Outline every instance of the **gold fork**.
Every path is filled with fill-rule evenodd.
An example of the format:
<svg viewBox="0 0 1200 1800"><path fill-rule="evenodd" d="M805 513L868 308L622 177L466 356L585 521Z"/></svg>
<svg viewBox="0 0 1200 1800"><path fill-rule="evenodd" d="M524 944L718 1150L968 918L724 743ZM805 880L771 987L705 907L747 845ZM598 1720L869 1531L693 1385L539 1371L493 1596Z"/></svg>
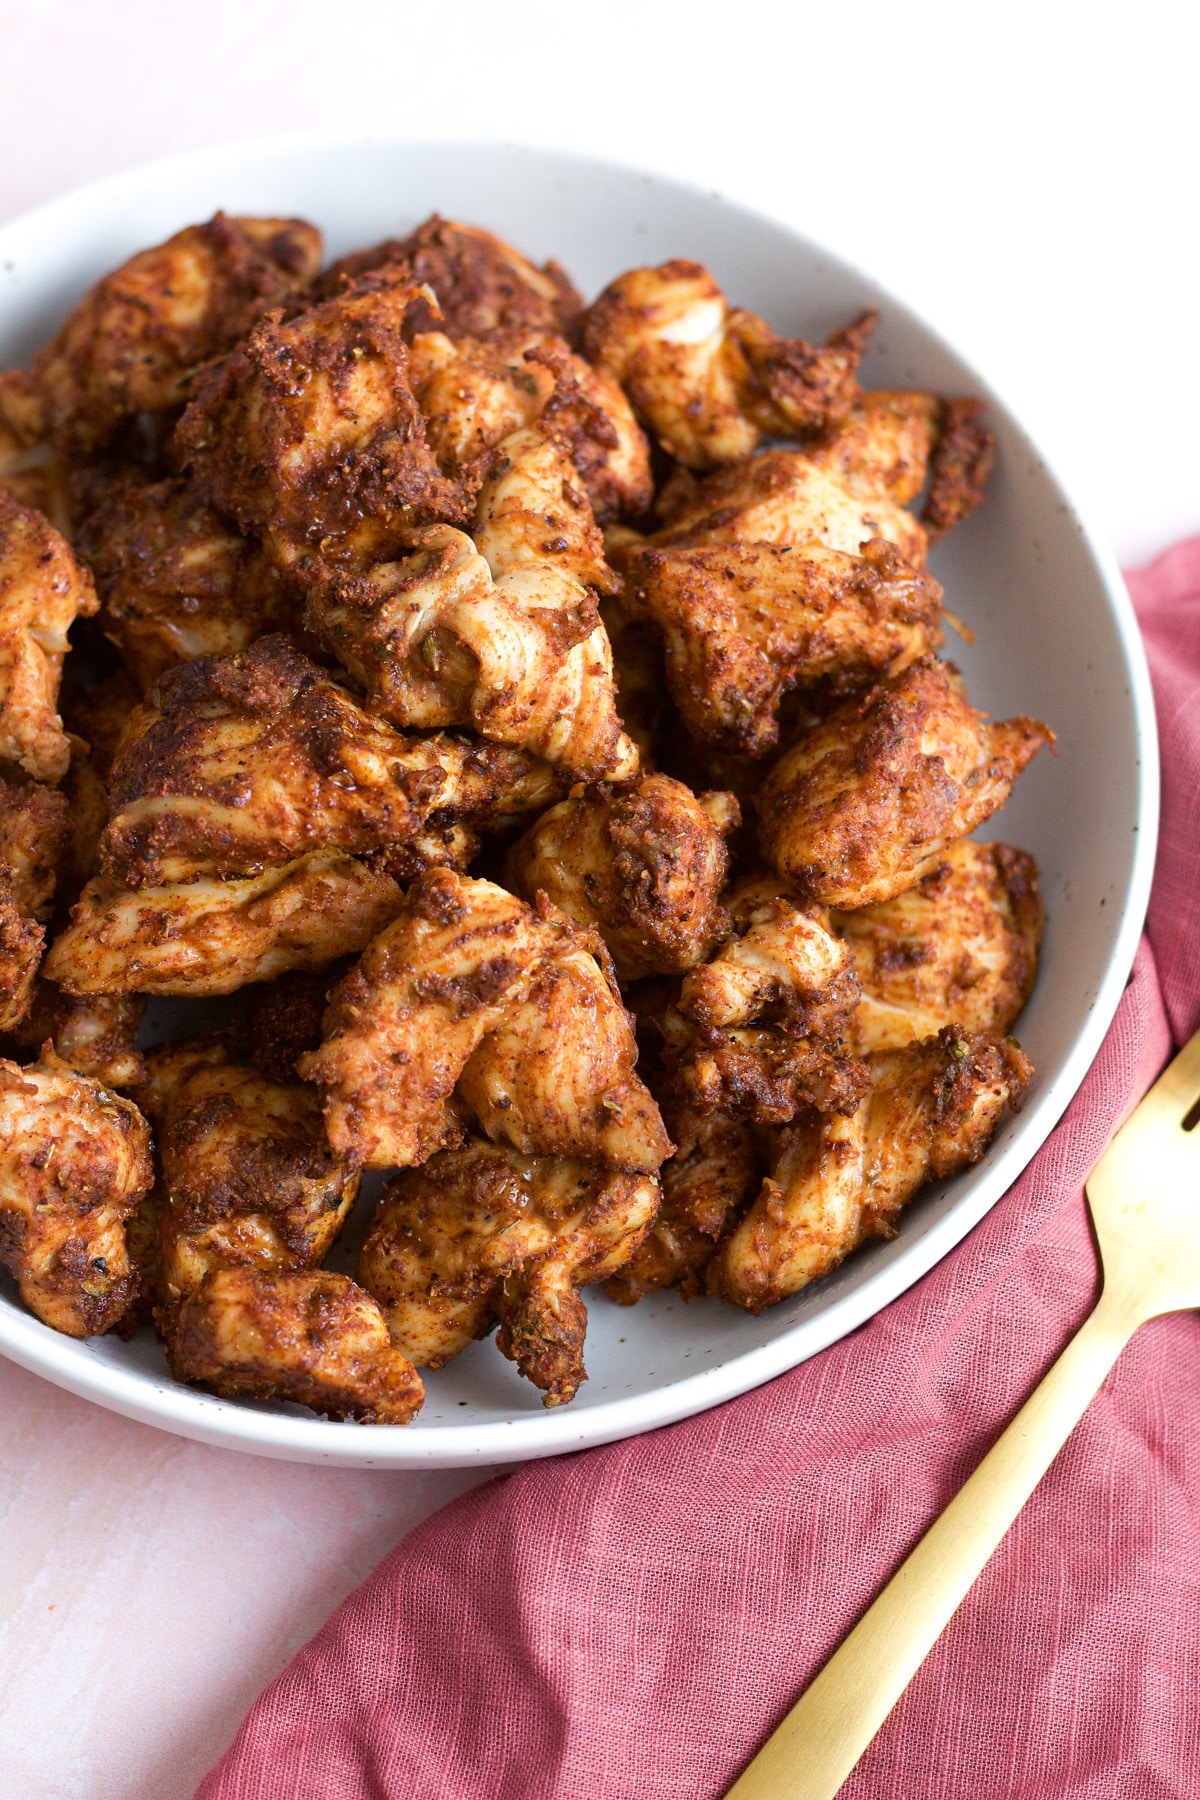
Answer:
<svg viewBox="0 0 1200 1800"><path fill-rule="evenodd" d="M1143 1322L1165 1313L1200 1306L1200 1087L1200 1036L1198 1032L1168 1067L1103 1154L1086 1185L1105 1281L1099 1302L1015 1418L729 1791L727 1800L833 1800L1091 1401L1125 1345Z"/></svg>

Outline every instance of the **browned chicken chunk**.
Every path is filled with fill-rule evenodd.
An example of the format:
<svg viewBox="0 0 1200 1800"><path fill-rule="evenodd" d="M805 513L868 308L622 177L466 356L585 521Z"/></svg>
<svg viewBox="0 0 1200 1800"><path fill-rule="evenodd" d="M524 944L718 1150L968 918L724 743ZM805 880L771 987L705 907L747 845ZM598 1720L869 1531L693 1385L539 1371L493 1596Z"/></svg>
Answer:
<svg viewBox="0 0 1200 1800"><path fill-rule="evenodd" d="M323 1089L329 1142L370 1167L410 1166L461 1140L461 1115L450 1103L457 1087L487 1133L528 1154L573 1154L652 1173L668 1151L658 1110L635 1074L636 1050L627 1016L592 952L592 941L552 908L533 909L495 885L435 869L414 883L396 923L382 933L332 996L322 1048L300 1060L299 1072Z"/></svg>
<svg viewBox="0 0 1200 1800"><path fill-rule="evenodd" d="M134 414L174 408L184 401L190 372L232 347L269 308L294 305L318 270L322 243L317 229L296 219L232 218L219 212L208 224L188 227L160 246L139 252L93 287L73 310L58 336L36 356L32 374L50 437L76 459L85 458L106 442L117 426Z"/></svg>
<svg viewBox="0 0 1200 1800"><path fill-rule="evenodd" d="M66 542L40 513L18 506L0 491L0 761L14 761L37 780L55 784L66 774L71 750L56 708L63 660L68 648L67 631L76 617L93 615L98 604L90 575L76 559Z"/></svg>
<svg viewBox="0 0 1200 1800"><path fill-rule="evenodd" d="M421 333L411 341L412 386L425 419L427 438L445 474L462 478L506 437L539 419L557 395L556 411L569 400L583 402L578 422L587 426L572 437L572 457L597 519L645 512L653 497L648 445L616 380L572 353L564 339L546 331L512 330L454 339L443 332Z"/></svg>
<svg viewBox="0 0 1200 1800"><path fill-rule="evenodd" d="M618 791L605 787L576 794L547 811L509 853L508 884L531 901L540 891L572 918L601 932L622 982L649 975L681 972L706 960L732 929L728 914L718 901L729 865L723 833L737 829L741 814L732 794L695 795L680 782L656 773Z"/></svg>
<svg viewBox="0 0 1200 1800"><path fill-rule="evenodd" d="M51 915L59 865L71 839L66 798L58 791L33 783L0 780L0 1032L17 1031L33 1005L39 968L45 944L44 925Z"/></svg>
<svg viewBox="0 0 1200 1800"><path fill-rule="evenodd" d="M360 1174L325 1142L318 1098L310 1087L272 1082L238 1059L229 1040L216 1035L158 1048L147 1056L147 1080L138 1088L137 1101L153 1127L160 1158L164 1203L161 1220L161 1254L164 1302L171 1305L196 1288L212 1268L249 1266L270 1272L314 1268L324 1260L347 1217L359 1188Z"/></svg>
<svg viewBox="0 0 1200 1800"><path fill-rule="evenodd" d="M547 330L571 334L582 309L582 299L560 266L554 260L538 268L504 240L481 228L460 224L434 214L405 239L391 239L336 261L320 280L323 295L338 294L345 284L376 273L430 287L436 296L436 308L420 301L412 307L409 329L416 333L436 326L452 337L481 334L498 329Z"/></svg>
<svg viewBox="0 0 1200 1800"><path fill-rule="evenodd" d="M857 911L832 913L831 926L850 948L862 995L850 1025L850 1041L858 1054L896 1048L931 1036L950 1023L968 1032L1008 1032L1031 993L1036 976L1043 917L1034 858L1000 843L981 844L965 839L951 845L937 865L915 885L889 901Z"/></svg>
<svg viewBox="0 0 1200 1800"><path fill-rule="evenodd" d="M92 569L100 600L100 622L107 636L116 644L142 692L150 688L166 669L204 655L224 655L243 650L259 636L290 626L295 610L281 576L258 547L202 501L191 483L175 478L151 482L133 471L102 480L90 479L75 542Z"/></svg>
<svg viewBox="0 0 1200 1800"><path fill-rule="evenodd" d="M712 1291L756 1314L828 1273L869 1236L894 1236L900 1210L927 1181L955 1174L977 1162L987 1148L1007 1105L1017 1105L1033 1073L1030 1062L1010 1040L946 1027L935 1039L870 1057L871 1087L857 1111L848 1116L810 1114L783 1130L774 1164L758 1198L719 1250L708 1275Z"/></svg>
<svg viewBox="0 0 1200 1800"><path fill-rule="evenodd" d="M274 564L305 588L333 570L360 570L399 551L405 531L433 519L464 523L470 508L460 485L442 474L425 436L423 420L410 384L409 353L401 331L414 288L399 284L348 292L286 323L273 314L256 326L240 349L200 378L176 434L177 449L204 493L247 532L260 537Z"/></svg>
<svg viewBox="0 0 1200 1800"><path fill-rule="evenodd" d="M835 693L851 691L883 673L896 673L942 642L941 588L923 570L926 536L905 508L924 482L939 404L927 394L867 394L841 426L809 453L774 451L718 473L679 497L668 525L652 538L630 542L617 554L635 598L663 634L668 684L690 731L701 741L731 751L760 755L777 740L779 702L792 685L821 682Z"/></svg>
<svg viewBox="0 0 1200 1800"><path fill-rule="evenodd" d="M131 886L156 886L201 875L248 876L316 850L339 850L386 867L433 820L444 824L535 811L559 789L550 767L520 750L448 737L408 738L366 712L331 677L280 636L271 635L238 656L199 659L168 673L132 720L110 778L112 816L99 847L103 870Z"/></svg>
<svg viewBox="0 0 1200 1800"><path fill-rule="evenodd" d="M609 285L584 317L584 355L620 380L640 417L668 452L689 467L703 470L749 456L763 435L813 435L844 415L858 394L855 372L876 317L869 312L835 334L823 348L780 337L752 312L730 308L720 287L702 264L675 259L658 267L631 270Z"/></svg>
<svg viewBox="0 0 1200 1800"><path fill-rule="evenodd" d="M860 700L849 701L783 755L768 774L759 793L760 840L768 860L803 896L847 910L876 904L903 892L935 867L950 844L967 835L1003 805L1017 776L1054 733L1038 721L1022 715L993 725L971 705L949 667L930 657L874 687Z"/></svg>
<svg viewBox="0 0 1200 1800"><path fill-rule="evenodd" d="M13 1030L14 1043L22 1054L34 1058L48 1040L52 1041L58 1058L80 1074L90 1077L112 1089L132 1088L145 1078L145 1064L135 1044L146 1007L145 996L129 993L74 995L63 992L48 980L37 981L29 1012Z"/></svg>
<svg viewBox="0 0 1200 1800"><path fill-rule="evenodd" d="M412 535L408 556L313 595L305 621L366 690L370 707L397 725L432 727L469 724L487 738L528 750L581 779L628 779L637 771L637 752L616 711L611 651L592 588L613 585L599 533L567 452L541 421L506 438L479 497L472 537L445 524Z"/></svg>
<svg viewBox="0 0 1200 1800"><path fill-rule="evenodd" d="M248 983L269 980L292 969L314 970L362 949L397 913L403 896L394 879L338 852L317 852L248 879L222 881L208 878L133 891L102 875L89 883L73 912L72 924L53 942L43 972L70 994L148 993L198 996L229 993Z"/></svg>
<svg viewBox="0 0 1200 1800"><path fill-rule="evenodd" d="M719 1243L758 1189L761 1164L755 1150L751 1128L745 1122L715 1113L671 1115L672 1134L680 1140L679 1149L661 1168L662 1205L652 1225L631 1256L606 1282L606 1293L621 1305L632 1305L650 1293L676 1286L686 1300L706 1292L706 1273Z"/></svg>
<svg viewBox="0 0 1200 1800"><path fill-rule="evenodd" d="M547 1407L570 1401L586 1376L582 1355L588 1315L577 1290L612 1274L638 1245L659 1204L658 1183L650 1176L610 1169L574 1158L529 1157L475 1138L461 1148L440 1153L420 1168L391 1177L360 1260L358 1278L382 1306L395 1344L419 1366L439 1367L499 1322L498 1346L544 1394Z"/></svg>
<svg viewBox="0 0 1200 1800"><path fill-rule="evenodd" d="M423 1386L410 1360L390 1343L386 1323L375 1301L345 1276L321 1270L272 1273L249 1267L213 1269L171 1314L166 1327L168 1360L177 1379L200 1383L222 1396L294 1401L334 1420L352 1419L364 1424L408 1424L423 1402Z"/></svg>
<svg viewBox="0 0 1200 1800"><path fill-rule="evenodd" d="M677 1003L667 1009L662 1022L668 1080L683 1106L705 1113L717 1112L762 1123L788 1121L803 1105L844 1112L856 1107L866 1084L862 1065L851 1056L846 1039L859 996L850 953L821 919L807 911L768 877L741 881L727 896L736 933L709 962L685 975Z"/></svg>
<svg viewBox="0 0 1200 1800"><path fill-rule="evenodd" d="M10 1062L0 1062L0 1259L16 1278L22 1299L43 1322L77 1339L104 1332L116 1325L137 1294L137 1275L127 1251L124 1224L153 1180L149 1127L134 1105L66 1066L48 1047L41 1060L23 1069Z"/></svg>

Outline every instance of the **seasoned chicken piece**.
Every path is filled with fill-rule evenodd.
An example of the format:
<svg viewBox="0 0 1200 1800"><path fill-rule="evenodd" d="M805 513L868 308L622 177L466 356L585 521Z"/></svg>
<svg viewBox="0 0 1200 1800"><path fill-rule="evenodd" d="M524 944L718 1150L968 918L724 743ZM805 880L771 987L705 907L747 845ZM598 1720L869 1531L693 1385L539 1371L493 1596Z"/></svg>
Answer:
<svg viewBox="0 0 1200 1800"><path fill-rule="evenodd" d="M318 1049L322 1039L324 1016L335 986L349 970L350 959L343 959L318 972L292 971L269 983L254 985L246 996L245 1024L235 1029L239 1053L271 1081L286 1086L297 1080L296 1064L301 1054Z"/></svg>
<svg viewBox="0 0 1200 1800"><path fill-rule="evenodd" d="M419 1376L405 1355L390 1344L386 1325L377 1303L345 1276L327 1271L265 1272L252 1267L215 1268L170 1315L165 1325L168 1360L176 1379L200 1383L223 1397L292 1400L334 1420L351 1419L366 1424L407 1425L422 1405L423 1389Z"/></svg>
<svg viewBox="0 0 1200 1800"><path fill-rule="evenodd" d="M269 308L295 305L318 270L322 243L317 229L296 219L232 218L218 212L207 224L188 227L160 246L141 251L94 286L77 305L56 337L34 359L33 378L50 438L74 459L83 459L103 445L121 423L132 415L177 407L185 400L190 372L232 347Z"/></svg>
<svg viewBox="0 0 1200 1800"><path fill-rule="evenodd" d="M656 773L616 792L606 787L576 794L547 811L509 853L508 885L531 901L540 891L578 923L596 927L604 939L621 981L683 971L705 961L731 930L729 916L718 900L729 864L722 831L736 830L741 813L732 794L695 795L680 782Z"/></svg>
<svg viewBox="0 0 1200 1800"><path fill-rule="evenodd" d="M551 770L524 751L448 737L408 738L365 711L333 680L282 636L270 636L236 657L203 657L168 672L131 721L109 780L112 815L99 847L103 871L132 886L156 886L201 875L246 876L317 850L338 850L386 867L433 819L443 826L500 812L510 816L536 810L558 787Z"/></svg>
<svg viewBox="0 0 1200 1800"><path fill-rule="evenodd" d="M58 866L65 853L71 837L66 798L58 791L32 783L5 782L0 776L0 1032L16 1031L32 1008L45 940L44 926L52 913Z"/></svg>
<svg viewBox="0 0 1200 1800"><path fill-rule="evenodd" d="M413 884L393 923L372 942L357 965L332 993L322 1047L299 1060L298 1072L323 1090L328 1141L367 1167L400 1167L422 1162L435 1151L460 1139L461 1123L448 1104L465 1065L482 1040L528 992L545 956L570 933L568 922L557 914L543 917L491 882L466 879L448 870L432 870Z"/></svg>
<svg viewBox="0 0 1200 1800"><path fill-rule="evenodd" d="M229 1039L219 1034L155 1049L147 1057L147 1077L136 1096L155 1133L165 1204L160 1222L164 1297L171 1304L196 1288L212 1268L246 1266L275 1271L315 1268L325 1259L353 1204L360 1182L360 1173L326 1144L318 1099L313 1091L295 1082L279 1085L239 1060Z"/></svg>
<svg viewBox="0 0 1200 1800"><path fill-rule="evenodd" d="M730 308L723 292L703 264L674 259L658 267L630 270L608 286L584 317L584 355L620 380L641 419L670 454L689 467L702 470L750 456L763 434L782 436L815 435L846 413L859 392L854 374L877 316L869 312L835 333L823 348L779 337L754 313Z"/></svg>
<svg viewBox="0 0 1200 1800"><path fill-rule="evenodd" d="M515 431L534 423L558 395L557 411L569 400L582 400L571 455L599 521L624 512L643 514L653 498L649 447L616 380L573 354L563 338L545 331L509 330L478 337L452 337L443 332L422 333L411 339L411 383L425 419L428 440L445 474L463 478L480 458Z"/></svg>
<svg viewBox="0 0 1200 1800"><path fill-rule="evenodd" d="M804 1104L840 1112L854 1110L866 1085L862 1065L851 1057L845 1039L860 995L849 952L820 919L808 912L768 877L741 881L727 896L736 933L711 961L685 975L677 1003L662 1019L669 1081L684 1106L706 1114L715 1111L763 1123L788 1121Z"/></svg>
<svg viewBox="0 0 1200 1800"><path fill-rule="evenodd" d="M671 1148L657 1105L635 1071L637 1052L632 1026L598 935L577 931L548 954L525 997L513 1001L470 1058L460 1078L459 1093L487 1135L528 1155L579 1156L647 1174L655 1174Z"/></svg>
<svg viewBox="0 0 1200 1800"><path fill-rule="evenodd" d="M22 1299L43 1322L77 1339L104 1332L115 1326L137 1293L137 1275L127 1253L124 1224L153 1180L149 1127L134 1105L71 1069L47 1047L40 1061L22 1069L12 1062L0 1062L0 1259L16 1278Z"/></svg>
<svg viewBox="0 0 1200 1800"><path fill-rule="evenodd" d="M0 373L0 493L21 506L42 512L59 532L68 536L72 525L66 464L49 445L39 441L44 427L40 408L29 377L21 372ZM31 427L32 436L26 437L23 426Z"/></svg>
<svg viewBox="0 0 1200 1800"><path fill-rule="evenodd" d="M52 1040L57 1056L78 1073L92 1078L113 1089L135 1087L145 1076L145 1064L135 1044L146 1006L145 996L127 993L72 995L61 991L50 980L37 981L29 1011L12 1032L15 1045L27 1056L35 1057L46 1042Z"/></svg>
<svg viewBox="0 0 1200 1800"><path fill-rule="evenodd" d="M940 587L931 577L910 567L887 540L876 536L853 555L815 543L789 544L741 543L640 549L626 563L634 593L663 634L667 684L690 732L703 742L731 751L760 756L779 740L779 702L792 683L824 680L834 693L854 690L881 673L895 673L942 643Z"/></svg>
<svg viewBox="0 0 1200 1800"><path fill-rule="evenodd" d="M835 693L855 690L879 675L896 672L942 643L941 588L923 570L927 536L905 507L923 485L942 404L929 394L868 393L839 428L808 452L771 451L675 491L666 526L649 539L630 540L613 552L628 578L630 598L663 633L668 685L692 735L725 750L760 755L777 741L780 700L792 685L822 682Z"/></svg>
<svg viewBox="0 0 1200 1800"><path fill-rule="evenodd" d="M723 1113L672 1115L671 1129L681 1145L660 1171L662 1206L649 1230L630 1258L606 1282L606 1293L619 1304L632 1305L650 1293L677 1286L685 1300L706 1292L706 1273L720 1241L755 1193L761 1179L750 1126Z"/></svg>
<svg viewBox="0 0 1200 1800"><path fill-rule="evenodd" d="M982 403L968 397L946 400L941 420L941 434L933 455L929 491L921 517L930 538L936 541L971 514L983 500L994 462L995 437L981 420Z"/></svg>
<svg viewBox="0 0 1200 1800"><path fill-rule="evenodd" d="M76 617L93 615L98 605L90 574L77 561L66 542L40 513L16 505L0 492L0 759L16 762L37 780L55 784L65 775L70 757L69 744L56 709L63 659L69 646L66 633Z"/></svg>
<svg viewBox="0 0 1200 1800"><path fill-rule="evenodd" d="M571 1400L584 1378L583 1345L588 1315L577 1291L620 1268L642 1238L659 1204L658 1184L652 1177L608 1169L576 1158L529 1157L475 1138L460 1149L440 1153L418 1170L406 1170L390 1178L360 1260L358 1278L383 1307L394 1343L419 1366L439 1367L498 1322L498 1346L544 1394L548 1408Z"/></svg>
<svg viewBox="0 0 1200 1800"><path fill-rule="evenodd" d="M305 589L336 571L356 572L397 553L409 528L434 519L462 523L469 514L468 496L438 469L410 383L409 354L401 329L416 288L403 283L346 293L286 323L273 314L258 323L241 349L203 374L175 434L177 450L202 492L252 536L259 536L276 566Z"/></svg>
<svg viewBox="0 0 1200 1800"><path fill-rule="evenodd" d="M1012 1042L987 1033L972 1035L948 1026L932 1040L870 1057L871 1089L852 1116L810 1114L781 1133L776 1160L758 1198L719 1250L709 1272L710 1290L756 1314L827 1274L867 1237L894 1237L899 1211L928 1180L954 1175L980 1160L1008 1104L1015 1107L1033 1075L1032 1064Z"/></svg>
<svg viewBox="0 0 1200 1800"><path fill-rule="evenodd" d="M165 670L199 656L236 653L268 632L289 628L295 611L280 575L256 544L243 537L211 507L204 504L191 483L174 477L153 482L129 470L87 484L87 504L74 540L96 579L103 630L121 652L141 691L149 689Z"/></svg>
<svg viewBox="0 0 1200 1800"><path fill-rule="evenodd" d="M395 724L417 726L471 725L486 738L523 748L583 780L628 779L637 771L637 753L616 712L611 651L590 586L612 586L601 539L567 453L541 422L506 438L479 497L473 539L447 525L430 527L410 536L410 555L313 594L305 621L366 690L370 707Z"/></svg>
<svg viewBox="0 0 1200 1800"><path fill-rule="evenodd" d="M572 335L583 301L562 268L554 260L537 268L510 245L486 230L443 219L435 213L405 239L392 239L337 260L322 276L319 289L323 295L339 294L347 282L373 275L429 286L436 296L436 307L418 299L409 316L409 330L415 333L438 327L452 337L479 335L498 329L547 330Z"/></svg>
<svg viewBox="0 0 1200 1800"><path fill-rule="evenodd" d="M395 880L337 852L316 852L247 880L206 879L132 891L102 875L89 883L73 912L73 923L52 944L43 972L70 994L148 993L203 996L229 993L248 983L269 980L291 969L316 969L362 948L397 914L403 897Z"/></svg>
<svg viewBox="0 0 1200 1800"><path fill-rule="evenodd" d="M32 1009L45 942L44 927L22 913L8 879L0 869L0 1032L9 1033L16 1031Z"/></svg>
<svg viewBox="0 0 1200 1800"><path fill-rule="evenodd" d="M44 923L52 916L58 869L70 846L71 826L66 797L59 791L35 783L0 779L0 873L7 879L21 914Z"/></svg>
<svg viewBox="0 0 1200 1800"><path fill-rule="evenodd" d="M768 861L806 898L845 909L873 905L897 895L929 873L951 843L973 831L1003 805L1017 776L1054 734L1040 722L1022 715L993 725L969 703L953 670L932 657L921 659L900 676L883 681L858 700L849 701L803 738L771 768L758 793L761 844Z"/></svg>
<svg viewBox="0 0 1200 1800"><path fill-rule="evenodd" d="M668 1151L658 1111L634 1073L637 1048L616 991L592 956L592 943L551 907L530 908L494 884L435 869L412 885L402 912L333 993L321 1049L300 1059L298 1073L323 1089L328 1140L369 1167L411 1166L460 1141L463 1125L452 1095L474 1111L486 1134L528 1154L577 1154L619 1166L653 1171Z"/></svg>
<svg viewBox="0 0 1200 1800"><path fill-rule="evenodd" d="M953 1024L970 1033L1008 1032L1030 995L1036 976L1043 915L1033 857L1004 845L963 839L951 845L934 868L912 887L880 905L831 915L831 927L850 949L862 994L850 1026L850 1041L858 1054L904 1047Z"/></svg>

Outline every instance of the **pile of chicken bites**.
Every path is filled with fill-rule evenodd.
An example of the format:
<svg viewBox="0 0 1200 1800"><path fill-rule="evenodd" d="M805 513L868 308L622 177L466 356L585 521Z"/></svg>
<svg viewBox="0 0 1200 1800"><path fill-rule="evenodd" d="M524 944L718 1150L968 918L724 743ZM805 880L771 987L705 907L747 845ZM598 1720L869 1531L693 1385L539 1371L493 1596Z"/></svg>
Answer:
<svg viewBox="0 0 1200 1800"><path fill-rule="evenodd" d="M1034 984L1041 924L1035 863L1019 849L973 839L1051 732L1030 717L989 722L940 652L944 614L925 551L981 500L992 441L974 401L859 386L871 314L816 344L781 337L687 260L621 274L588 309L556 263L539 268L485 230L440 219L323 269L320 233L304 221L218 216L134 257L91 289L28 369L0 374L0 1256L41 1321L76 1338L154 1323L175 1377L226 1395L300 1402L331 1418L405 1424L422 1405L422 1377L487 1333L554 1407L584 1380L585 1286L600 1282L624 1306L667 1287L760 1312L828 1273L865 1238L889 1235L919 1187L975 1163L1033 1071L1008 1032ZM368 1169L389 1171L353 1280L324 1266ZM203 1032L139 1050L146 996L203 997Z"/></svg>

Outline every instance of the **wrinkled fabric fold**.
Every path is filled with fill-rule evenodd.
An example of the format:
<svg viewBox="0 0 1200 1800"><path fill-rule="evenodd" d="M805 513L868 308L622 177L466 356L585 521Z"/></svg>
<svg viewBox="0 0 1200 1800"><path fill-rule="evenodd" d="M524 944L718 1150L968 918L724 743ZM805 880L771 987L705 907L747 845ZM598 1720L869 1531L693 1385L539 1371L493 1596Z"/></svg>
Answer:
<svg viewBox="0 0 1200 1800"><path fill-rule="evenodd" d="M260 1697L196 1800L274 1800L292 1794L331 1800L716 1800L987 1449L1094 1303L1099 1278L1081 1186L1102 1148L1179 1041L1200 1024L1200 655L1200 539L1130 578L1154 675L1164 767L1163 832L1147 934L1110 1032L1077 1097L1026 1173L968 1238L910 1291L852 1335L764 1387L699 1417L619 1444L534 1464L466 1494L407 1537ZM958 1800L968 1794L1038 1800L1192 1800L1200 1780L1200 1319L1189 1312L1154 1322L1139 1333L843 1791L849 1800Z"/></svg>

